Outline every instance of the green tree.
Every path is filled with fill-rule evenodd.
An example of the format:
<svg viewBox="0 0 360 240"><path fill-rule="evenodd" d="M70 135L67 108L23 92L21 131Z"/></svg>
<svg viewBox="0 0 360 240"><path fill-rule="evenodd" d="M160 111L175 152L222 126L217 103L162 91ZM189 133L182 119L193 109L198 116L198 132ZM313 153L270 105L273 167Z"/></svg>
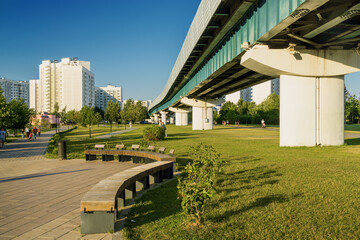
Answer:
<svg viewBox="0 0 360 240"><path fill-rule="evenodd" d="M108 101L108 104L106 109L105 112L104 116L107 121L109 121L110 125L110 130L112 133L112 126L113 122L118 122L121 116L121 111L120 104L117 102Z"/></svg>
<svg viewBox="0 0 360 240"><path fill-rule="evenodd" d="M89 129L89 138L91 138L91 125L92 125L96 124L96 120L94 108L86 106L85 106L80 110L81 120L81 124L84 126L88 125Z"/></svg>
<svg viewBox="0 0 360 240"><path fill-rule="evenodd" d="M360 105L359 104L359 100L356 95L352 95L348 92L346 88L345 89L345 111L345 118L348 122L353 123L357 123L359 120L359 116L360 108L359 110Z"/></svg>
<svg viewBox="0 0 360 240"><path fill-rule="evenodd" d="M71 110L66 113L66 118L67 122L76 123L81 123L81 116L79 111L73 110Z"/></svg>
<svg viewBox="0 0 360 240"><path fill-rule="evenodd" d="M6 99L4 95L3 96L3 91L1 87L0 88L0 131L2 128L6 128L8 123L8 118L10 114L9 109L7 106Z"/></svg>
<svg viewBox="0 0 360 240"><path fill-rule="evenodd" d="M135 110L135 121L141 121L145 120L148 114L147 115L147 111L146 107L142 106L142 104L139 100L138 103L137 101L134 107L135 108L134 112Z"/></svg>
<svg viewBox="0 0 360 240"><path fill-rule="evenodd" d="M133 100L131 98L126 101L126 102L121 113L121 118L126 121L128 122L130 121L135 122L136 118L135 109L134 105L135 105Z"/></svg>
<svg viewBox="0 0 360 240"><path fill-rule="evenodd" d="M28 124L30 119L31 113L27 105L22 98L19 100L13 100L8 103L9 114L8 121L8 128L13 129L16 134L16 129L21 129L25 128L26 124Z"/></svg>
<svg viewBox="0 0 360 240"><path fill-rule="evenodd" d="M223 120L228 120L231 124L235 123L239 118L238 108L237 105L229 101L228 101L222 105L220 111L220 119L219 117L220 122Z"/></svg>
<svg viewBox="0 0 360 240"><path fill-rule="evenodd" d="M103 119L100 113L99 112L95 112L95 119L96 125L97 123L99 126L100 121L101 123Z"/></svg>
<svg viewBox="0 0 360 240"><path fill-rule="evenodd" d="M264 119L266 123L275 124L279 124L280 112L280 97L276 93L272 93L260 104L256 107L257 112L260 116L260 117Z"/></svg>

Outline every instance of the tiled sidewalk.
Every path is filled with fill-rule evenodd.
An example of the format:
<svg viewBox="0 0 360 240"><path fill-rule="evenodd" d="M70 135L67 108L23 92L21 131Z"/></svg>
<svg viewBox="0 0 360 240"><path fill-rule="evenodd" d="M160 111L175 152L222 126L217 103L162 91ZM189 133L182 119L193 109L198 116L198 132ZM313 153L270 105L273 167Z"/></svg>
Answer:
<svg viewBox="0 0 360 240"><path fill-rule="evenodd" d="M42 158L47 146L47 142L52 134L48 133L43 135L34 142L22 141L23 140L7 144L4 149L0 149L0 239L111 239L113 234L100 234L81 236L79 229L80 221L80 201L85 192L98 182L103 179L118 172L134 166L132 163L106 162L95 161L91 162L86 162L83 160L54 160Z"/></svg>

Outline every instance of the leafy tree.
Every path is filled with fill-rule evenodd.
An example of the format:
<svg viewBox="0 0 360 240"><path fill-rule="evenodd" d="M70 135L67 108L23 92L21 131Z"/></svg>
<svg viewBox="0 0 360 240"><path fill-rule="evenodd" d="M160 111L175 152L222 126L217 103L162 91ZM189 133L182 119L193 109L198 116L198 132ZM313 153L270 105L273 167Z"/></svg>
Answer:
<svg viewBox="0 0 360 240"><path fill-rule="evenodd" d="M8 108L7 105L5 96L3 95L3 91L1 87L0 88L0 131L2 128L6 128L8 123L8 118L10 113Z"/></svg>
<svg viewBox="0 0 360 240"><path fill-rule="evenodd" d="M8 121L8 125L7 127L14 130L15 133L16 129L21 129L25 128L26 124L28 124L30 119L31 113L27 105L22 98L21 100L13 100L8 103L9 115Z"/></svg>
<svg viewBox="0 0 360 240"><path fill-rule="evenodd" d="M66 106L65 106L60 113L61 120L64 122L68 122L67 121Z"/></svg>
<svg viewBox="0 0 360 240"><path fill-rule="evenodd" d="M256 107L257 112L260 116L262 118L268 123L275 124L279 124L280 112L280 100L279 95L275 94L277 93L272 93L260 104Z"/></svg>
<svg viewBox="0 0 360 240"><path fill-rule="evenodd" d="M96 124L98 124L99 126L99 124L103 119L100 113L99 112L95 112L95 120Z"/></svg>
<svg viewBox="0 0 360 240"><path fill-rule="evenodd" d="M229 101L226 102L226 103L221 106L220 113L220 119L219 117L220 122L223 120L227 120L231 123L235 123L239 117L238 108L235 104Z"/></svg>
<svg viewBox="0 0 360 240"><path fill-rule="evenodd" d="M53 112L50 113L51 115L55 115L59 117L60 115L59 109L59 105L57 101L54 105L54 109Z"/></svg>
<svg viewBox="0 0 360 240"><path fill-rule="evenodd" d="M91 125L93 125L97 123L96 120L94 108L86 106L85 106L80 110L81 120L81 124L84 126L88 125L89 129L89 138L91 138Z"/></svg>
<svg viewBox="0 0 360 240"><path fill-rule="evenodd" d="M96 106L94 109L95 113L100 113L100 114L103 120L104 118L104 116L105 112L100 108Z"/></svg>
<svg viewBox="0 0 360 240"><path fill-rule="evenodd" d="M128 99L125 104L121 113L121 118L126 121L128 122L131 121L135 122L136 118L135 110L134 105L134 101L132 99Z"/></svg>
<svg viewBox="0 0 360 240"><path fill-rule="evenodd" d="M110 125L110 130L112 133L112 126L113 122L118 122L118 121L120 118L121 111L120 104L117 102L108 101L108 104L104 115L106 120L109 121Z"/></svg>
<svg viewBox="0 0 360 240"><path fill-rule="evenodd" d="M137 103L136 101L135 108L135 121L141 121L145 120L148 114L147 115L147 111L146 107L142 106L142 104L139 100Z"/></svg>
<svg viewBox="0 0 360 240"><path fill-rule="evenodd" d="M353 123L355 123L359 121L359 106L360 108L359 100L356 95L352 95L348 92L346 88L345 89L345 118L348 122Z"/></svg>
<svg viewBox="0 0 360 240"><path fill-rule="evenodd" d="M66 118L67 122L76 123L80 123L81 121L81 116L79 111L73 110L71 110L66 113Z"/></svg>

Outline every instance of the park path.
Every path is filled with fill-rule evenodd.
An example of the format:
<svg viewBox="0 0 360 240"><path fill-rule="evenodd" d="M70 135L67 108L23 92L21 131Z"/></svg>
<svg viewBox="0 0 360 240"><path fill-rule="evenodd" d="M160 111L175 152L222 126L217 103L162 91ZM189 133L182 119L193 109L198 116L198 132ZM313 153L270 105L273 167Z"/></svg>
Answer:
<svg viewBox="0 0 360 240"><path fill-rule="evenodd" d="M110 136L113 136L121 134L132 131L138 129L136 128L128 128L130 129L122 130L118 131L107 134L106 134L99 136L98 136L94 138L101 139L107 139L112 137Z"/></svg>
<svg viewBox="0 0 360 240"><path fill-rule="evenodd" d="M42 133L40 138L31 142L22 139L6 144L4 148L0 150L0 240L7 239L111 239L113 234L98 234L82 236L79 231L80 219L80 201L83 195L94 185L101 180L116 173L135 166L129 162L121 163L113 161L107 162L96 161L88 162L82 159L72 160L45 159L44 155L50 139L54 132Z"/></svg>

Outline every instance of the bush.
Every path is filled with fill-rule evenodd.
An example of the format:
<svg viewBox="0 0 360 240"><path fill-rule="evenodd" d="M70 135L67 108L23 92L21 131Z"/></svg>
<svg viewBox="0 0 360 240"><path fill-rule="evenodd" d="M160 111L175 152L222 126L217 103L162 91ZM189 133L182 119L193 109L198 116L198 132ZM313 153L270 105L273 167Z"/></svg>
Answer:
<svg viewBox="0 0 360 240"><path fill-rule="evenodd" d="M206 206L211 198L214 196L215 190L214 180L217 173L221 172L223 163L220 159L220 154L210 145L201 144L195 147L191 147L190 152L192 159L185 168L185 177L180 177L178 181L178 189L179 197L181 200L181 205L184 211L190 216L192 221L197 225L200 225L203 219L203 214Z"/></svg>
<svg viewBox="0 0 360 240"><path fill-rule="evenodd" d="M143 137L145 141L154 141L163 140L165 136L165 130L159 126L150 126L152 127L148 127L144 128L143 133Z"/></svg>

